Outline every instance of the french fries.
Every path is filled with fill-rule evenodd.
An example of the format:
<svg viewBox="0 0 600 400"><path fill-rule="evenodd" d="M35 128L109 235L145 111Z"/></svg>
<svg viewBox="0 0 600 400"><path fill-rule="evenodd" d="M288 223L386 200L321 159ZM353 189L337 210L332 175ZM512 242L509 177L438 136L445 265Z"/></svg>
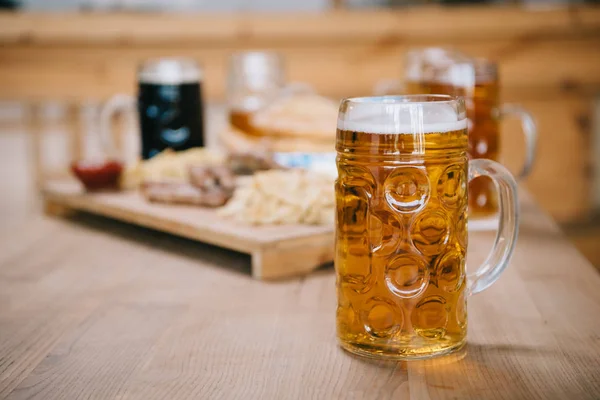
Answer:
<svg viewBox="0 0 600 400"><path fill-rule="evenodd" d="M242 182L227 205L217 210L221 216L228 217L240 222L256 225L273 224L333 224L335 203L334 192L334 177L298 169L290 170L275 170L260 172Z"/></svg>

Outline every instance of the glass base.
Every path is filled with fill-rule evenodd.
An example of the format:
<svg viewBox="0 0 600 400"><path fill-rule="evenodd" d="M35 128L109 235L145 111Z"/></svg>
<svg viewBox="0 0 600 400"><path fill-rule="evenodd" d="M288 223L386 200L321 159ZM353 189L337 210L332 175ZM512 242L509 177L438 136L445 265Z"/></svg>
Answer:
<svg viewBox="0 0 600 400"><path fill-rule="evenodd" d="M466 343L466 338L450 345L445 344L435 347L430 346L423 348L403 348L399 349L395 348L383 349L379 347L362 344L339 341L340 346L345 350L353 354L373 359L380 360L402 361L413 360L420 360L429 359L446 355L457 351L464 347Z"/></svg>

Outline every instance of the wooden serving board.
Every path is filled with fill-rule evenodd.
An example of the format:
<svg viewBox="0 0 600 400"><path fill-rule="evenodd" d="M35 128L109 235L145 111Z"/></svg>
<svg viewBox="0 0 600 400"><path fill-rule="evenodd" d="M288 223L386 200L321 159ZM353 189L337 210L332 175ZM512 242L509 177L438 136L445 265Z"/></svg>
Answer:
<svg viewBox="0 0 600 400"><path fill-rule="evenodd" d="M155 204L147 201L136 191L87 194L76 181L69 180L47 182L43 190L47 212L55 215L69 213L73 211L84 211L210 244L237 251L251 255L252 276L259 279L276 279L310 272L319 266L333 260L334 236L333 226L285 225L256 226L244 225L218 216L214 209L189 206Z"/></svg>

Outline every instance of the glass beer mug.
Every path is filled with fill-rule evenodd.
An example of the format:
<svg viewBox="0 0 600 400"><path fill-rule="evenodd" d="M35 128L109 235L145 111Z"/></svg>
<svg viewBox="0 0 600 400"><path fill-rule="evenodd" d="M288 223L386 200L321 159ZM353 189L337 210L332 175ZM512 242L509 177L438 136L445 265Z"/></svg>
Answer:
<svg viewBox="0 0 600 400"><path fill-rule="evenodd" d="M148 159L168 148L178 151L196 147L203 147L205 142L202 93L202 70L194 60L183 58L161 58L144 61L140 66L137 73L138 83L138 93L137 98L124 94L116 94L104 104L100 116L100 131L106 148L112 153L117 153L112 136L111 121L116 113L137 109L141 138L141 159Z"/></svg>
<svg viewBox="0 0 600 400"><path fill-rule="evenodd" d="M537 143L537 129L535 121L529 112L519 105L506 103L500 105L499 92L499 78L497 64L489 60L480 58L474 60L475 72L475 84L471 99L467 109L472 121L472 127L469 133L469 153L472 158L485 158L500 161L500 121L509 116L514 115L521 119L522 130L525 138L526 150L525 161L517 177L521 179L529 175L532 169L535 158ZM497 213L497 207L493 184L489 180L477 179L469 187L471 198L470 206L473 215L484 216Z"/></svg>
<svg viewBox="0 0 600 400"><path fill-rule="evenodd" d="M449 49L433 47L408 51L405 57L404 86L406 94L444 94L464 97L468 99L472 97L475 86L475 67L472 59L459 52ZM467 111L469 105L467 102Z"/></svg>
<svg viewBox="0 0 600 400"><path fill-rule="evenodd" d="M246 133L261 135L251 124L252 114L276 98L285 84L285 71L282 58L278 53L263 51L238 52L231 56L228 77L228 89L229 121L231 126Z"/></svg>
<svg viewBox="0 0 600 400"><path fill-rule="evenodd" d="M454 50L434 47L414 50L407 53L405 65L405 78L406 94L445 94L465 97L469 122L469 153L472 158L483 158L500 161L500 120L512 115L520 117L526 144L526 158L518 177L523 178L530 174L534 162L537 143L537 129L533 117L523 107L513 104L500 104L499 93L499 78L497 64L485 58L472 59ZM498 207L493 183L488 179L478 179L469 184L470 198L469 208L471 218L485 218L497 213Z"/></svg>
<svg viewBox="0 0 600 400"><path fill-rule="evenodd" d="M440 95L415 95L354 98L344 100L340 107L336 142L338 177L336 184L336 220L335 265L337 276L337 336L342 347L353 353L380 358L401 359L425 358L457 350L465 344L467 329L466 299L492 285L506 267L512 255L518 231L518 208L516 181L500 163L484 159L469 159L466 110L463 98ZM490 177L497 189L500 219L499 229L491 251L485 262L472 274L466 273L468 182L480 176Z"/></svg>

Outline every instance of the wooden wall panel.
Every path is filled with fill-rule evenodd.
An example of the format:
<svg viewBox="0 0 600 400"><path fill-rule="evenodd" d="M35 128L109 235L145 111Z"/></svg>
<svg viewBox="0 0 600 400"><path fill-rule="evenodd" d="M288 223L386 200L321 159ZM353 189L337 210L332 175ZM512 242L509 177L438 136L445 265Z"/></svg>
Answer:
<svg viewBox="0 0 600 400"><path fill-rule="evenodd" d="M590 209L590 128L589 124L591 100L600 92L600 7L526 11L511 7L500 8L474 7L441 8L434 7L370 12L337 12L318 14L207 15L135 14L0 14L0 98L37 101L54 100L77 102L84 100L103 100L118 92L135 93L135 67L144 59L162 56L189 56L202 63L205 70L204 94L212 101L223 101L228 57L234 51L250 49L269 49L281 52L287 61L289 80L311 83L319 92L334 98L369 94L380 79L401 78L403 53L410 47L432 45L453 46L470 54L497 59L501 66L502 96L505 101L520 102L532 109L540 125L539 162L526 184L546 209L562 220L585 219ZM522 156L517 124L508 121L505 127L504 157L509 165L516 165Z"/></svg>
<svg viewBox="0 0 600 400"><path fill-rule="evenodd" d="M547 212L560 221L584 220L590 211L591 188L591 171L592 154L588 127L581 126L581 118L589 113L589 103L578 99L524 101L520 103L536 116L539 130L539 143L535 167L530 175L524 182L524 186L529 189ZM524 143L519 121L512 119L502 123L502 140L501 153L505 164L513 171L519 171L524 157Z"/></svg>
<svg viewBox="0 0 600 400"><path fill-rule="evenodd" d="M134 92L136 66L144 59L155 57L184 55L198 60L205 69L205 83L208 97L216 100L223 99L228 55L244 48L240 46L224 46L218 49L197 49L179 46L132 47L85 46L5 46L0 52L0 98L72 99L103 98L120 91ZM483 44L455 46L471 54L490 57L499 61L503 80L503 91L512 98L542 98L552 94L558 96L574 91L590 94L600 91L600 39L588 38L581 40L534 41L509 52L511 42L498 40ZM401 78L403 53L411 47L405 45L383 46L372 44L343 44L332 48L326 45L297 47L292 49L278 46L262 47L279 51L285 56L290 80L308 81L321 92L334 97L369 93L380 78ZM438 45L445 45L444 41L434 43Z"/></svg>

